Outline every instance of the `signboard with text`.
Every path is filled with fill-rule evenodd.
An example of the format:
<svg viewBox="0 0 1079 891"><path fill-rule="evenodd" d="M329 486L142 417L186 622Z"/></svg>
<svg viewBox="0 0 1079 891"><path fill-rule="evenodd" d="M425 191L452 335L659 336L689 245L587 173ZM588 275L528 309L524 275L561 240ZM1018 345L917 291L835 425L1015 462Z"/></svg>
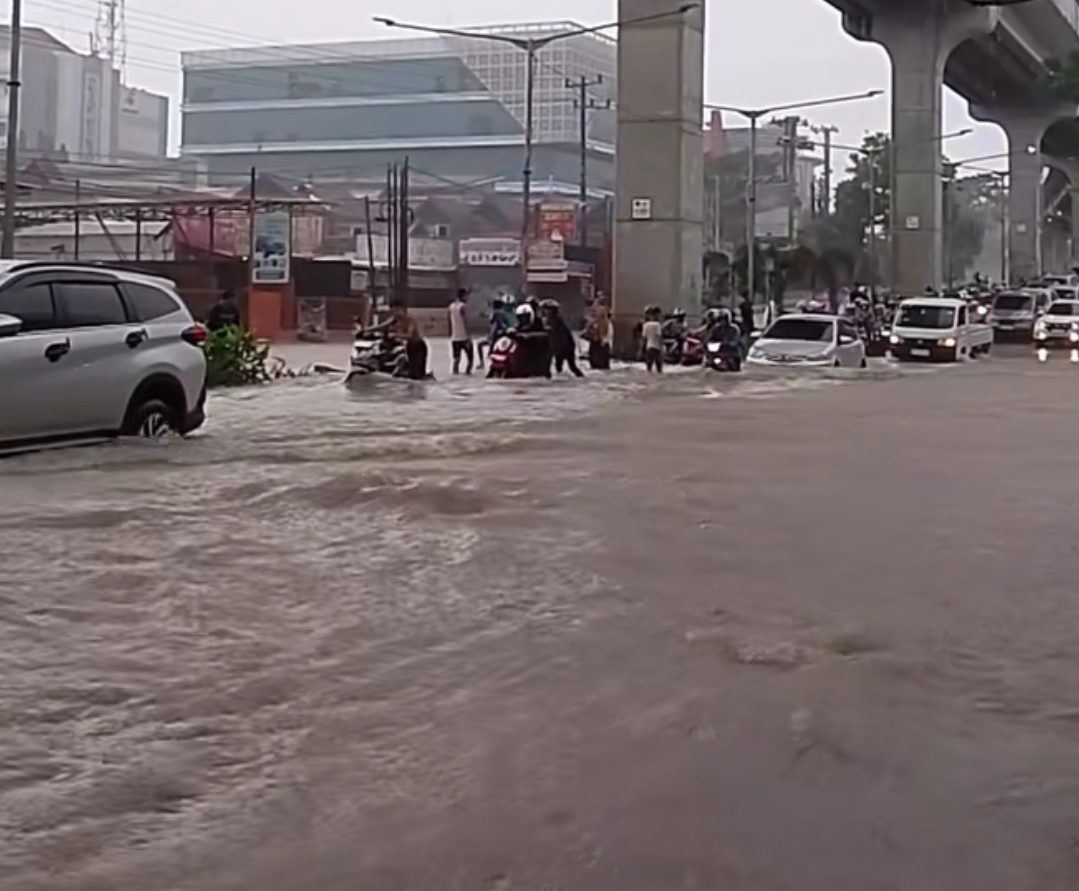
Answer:
<svg viewBox="0 0 1079 891"><path fill-rule="evenodd" d="M512 267L520 264L520 243L518 239L506 238L472 238L459 241L459 261L461 266L502 267Z"/></svg>
<svg viewBox="0 0 1079 891"><path fill-rule="evenodd" d="M251 281L256 284L287 284L290 276L290 262L291 236L290 215L288 211L266 211L256 213L254 224L254 248L251 266Z"/></svg>

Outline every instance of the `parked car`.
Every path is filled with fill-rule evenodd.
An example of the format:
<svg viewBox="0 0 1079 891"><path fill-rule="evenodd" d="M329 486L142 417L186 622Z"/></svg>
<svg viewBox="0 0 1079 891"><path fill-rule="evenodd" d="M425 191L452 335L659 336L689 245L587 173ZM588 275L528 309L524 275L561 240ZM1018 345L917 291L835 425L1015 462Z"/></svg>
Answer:
<svg viewBox="0 0 1079 891"><path fill-rule="evenodd" d="M957 361L990 353L993 341L993 331L989 325L974 319L967 301L963 299L920 297L904 300L897 310L889 340L889 350L895 359L907 361Z"/></svg>
<svg viewBox="0 0 1079 891"><path fill-rule="evenodd" d="M207 334L194 320L170 281L110 267L21 262L0 264L0 451L22 450L62 442L110 438L123 435L158 437L170 432L185 434L198 428L205 420L207 368L202 346Z"/></svg>
<svg viewBox="0 0 1079 891"><path fill-rule="evenodd" d="M855 326L846 319L824 314L790 314L776 319L751 345L746 360L748 366L817 367L850 367L863 368L867 365L865 346Z"/></svg>

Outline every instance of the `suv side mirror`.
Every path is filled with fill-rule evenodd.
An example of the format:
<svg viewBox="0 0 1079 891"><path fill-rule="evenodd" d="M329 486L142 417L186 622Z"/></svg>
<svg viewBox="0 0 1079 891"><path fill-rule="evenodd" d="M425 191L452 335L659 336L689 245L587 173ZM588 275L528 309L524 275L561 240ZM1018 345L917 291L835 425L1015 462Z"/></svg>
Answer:
<svg viewBox="0 0 1079 891"><path fill-rule="evenodd" d="M4 314L0 314L0 338L14 336L20 332L23 326L22 320L14 316Z"/></svg>

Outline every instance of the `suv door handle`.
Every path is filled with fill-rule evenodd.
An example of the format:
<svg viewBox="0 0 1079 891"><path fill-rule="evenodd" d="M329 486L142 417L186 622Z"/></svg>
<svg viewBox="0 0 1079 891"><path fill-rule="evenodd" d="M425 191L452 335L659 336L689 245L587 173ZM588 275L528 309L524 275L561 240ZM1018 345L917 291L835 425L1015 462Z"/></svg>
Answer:
<svg viewBox="0 0 1079 891"><path fill-rule="evenodd" d="M58 361L64 356L70 352L71 348L71 344L70 339L50 344L45 350L44 354L45 358L54 363Z"/></svg>
<svg viewBox="0 0 1079 891"><path fill-rule="evenodd" d="M148 339L148 332L144 329L129 332L125 339L125 342L128 347L134 349L141 345L144 341Z"/></svg>

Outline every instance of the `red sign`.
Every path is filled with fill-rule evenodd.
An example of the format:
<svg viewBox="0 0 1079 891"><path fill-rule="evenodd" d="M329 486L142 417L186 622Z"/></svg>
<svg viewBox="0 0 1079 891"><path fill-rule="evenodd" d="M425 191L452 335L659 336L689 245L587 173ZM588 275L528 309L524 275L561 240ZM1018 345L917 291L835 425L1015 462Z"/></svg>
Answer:
<svg viewBox="0 0 1079 891"><path fill-rule="evenodd" d="M537 235L541 240L571 242L575 240L578 214L578 208L576 203L563 202L544 202L539 205L537 224Z"/></svg>

